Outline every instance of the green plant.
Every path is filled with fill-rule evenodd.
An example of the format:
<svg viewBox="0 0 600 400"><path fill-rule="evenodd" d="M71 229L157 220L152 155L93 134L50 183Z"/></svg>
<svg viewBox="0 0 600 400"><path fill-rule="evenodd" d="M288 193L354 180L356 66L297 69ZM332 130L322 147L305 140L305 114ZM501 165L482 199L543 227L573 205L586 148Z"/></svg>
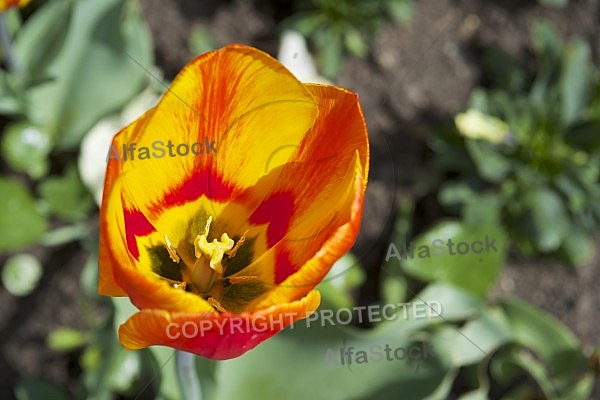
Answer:
<svg viewBox="0 0 600 400"><path fill-rule="evenodd" d="M575 265L585 262L593 253L592 235L600 229L600 186L598 182L600 167L600 86L598 70L592 64L590 46L576 37L564 43L550 22L539 22L533 29L533 41L537 70L531 73L500 49L489 50L484 62L491 88L474 90L466 112L455 117L455 129L441 133L432 140L431 146L438 154L437 163L442 170L450 173L451 180L442 185L440 201L454 211L464 211L476 205L501 211L503 225L524 255L556 253Z"/></svg>
<svg viewBox="0 0 600 400"><path fill-rule="evenodd" d="M387 16L399 23L408 23L412 17L414 4L411 0L309 0L307 1L295 1L295 8L298 13L294 15L285 24L298 31L311 40L318 52L318 61L321 65L323 74L329 78L334 78L341 67L344 53L349 53L362 58L368 54L369 43L373 35L385 21Z"/></svg>
<svg viewBox="0 0 600 400"><path fill-rule="evenodd" d="M97 294L97 238L94 234L96 209L92 197L84 185L77 167L77 156L81 140L92 126L112 112L119 110L149 84L148 74L133 59L145 66L153 64L152 45L149 32L133 2L128 0L111 0L99 2L91 0L57 0L33 3L25 19L16 8L5 13L10 35L4 37L16 62L13 68L0 69L0 126L4 133L0 141L1 168L0 181L0 254L4 260L0 276L3 285L13 296L27 296L36 292L51 268L61 275L62 262L50 263L52 252L69 250L61 259L66 264L84 256L90 258L80 277L84 293L77 300L85 323L85 331L61 326L49 336L47 346L54 351L77 355L81 351L80 364L82 381L80 397L113 398L127 389L123 381L131 378L122 371L128 368L125 350L119 347L112 329L111 302L99 300ZM19 399L67 399L70 394L45 380L23 377L15 387L15 396ZM77 277L64 276L72 280Z"/></svg>
<svg viewBox="0 0 600 400"><path fill-rule="evenodd" d="M589 365L578 340L569 330L552 317L537 309L514 299L486 300L500 274L508 249L509 238L499 222L500 209L492 206L496 201L491 194L465 206L463 220L444 220L413 238L408 239L415 227L410 224L414 219L415 203L409 199L402 202L384 265L382 292L383 301L394 304L400 302L437 300L443 305L436 323L429 325L424 322L422 328L435 349L452 357L441 381L430 381L436 390L426 398L485 399L500 392L505 394L501 398L524 399L588 399L594 384L594 370ZM460 243L471 243L471 251L459 251ZM449 238L453 241L454 253L445 246ZM427 285L418 295L410 289ZM408 328L415 320L409 320L399 329ZM427 251L433 243L436 247L437 254ZM479 240L480 250L474 249L472 244ZM392 251L392 247L399 249L399 254ZM399 386L397 392L405 394Z"/></svg>

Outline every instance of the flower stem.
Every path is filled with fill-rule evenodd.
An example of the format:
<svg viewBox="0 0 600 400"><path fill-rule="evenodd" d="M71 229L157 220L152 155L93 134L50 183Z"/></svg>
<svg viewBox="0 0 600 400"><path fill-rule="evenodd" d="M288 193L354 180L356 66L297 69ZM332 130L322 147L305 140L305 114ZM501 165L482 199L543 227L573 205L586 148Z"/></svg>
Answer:
<svg viewBox="0 0 600 400"><path fill-rule="evenodd" d="M178 380L184 400L202 400L202 395L200 383L195 367L195 356L190 353L178 350L177 349L175 357Z"/></svg>

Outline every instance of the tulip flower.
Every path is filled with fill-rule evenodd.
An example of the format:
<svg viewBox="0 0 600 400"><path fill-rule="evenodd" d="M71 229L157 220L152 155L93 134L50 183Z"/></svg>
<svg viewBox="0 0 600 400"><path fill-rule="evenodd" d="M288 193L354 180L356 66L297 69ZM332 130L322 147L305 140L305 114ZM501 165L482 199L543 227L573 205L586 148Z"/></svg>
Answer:
<svg viewBox="0 0 600 400"><path fill-rule="evenodd" d="M369 150L365 121L356 94L334 86L301 83L275 59L257 49L242 45L231 45L195 58L180 72L156 106L115 135L107 156L107 171L100 214L99 294L128 297L139 310L119 328L119 341L129 350L155 345L165 345L212 359L228 359L241 355L293 323L310 315L320 304L320 294L313 288L324 278L334 262L351 248L359 229L368 174Z"/></svg>

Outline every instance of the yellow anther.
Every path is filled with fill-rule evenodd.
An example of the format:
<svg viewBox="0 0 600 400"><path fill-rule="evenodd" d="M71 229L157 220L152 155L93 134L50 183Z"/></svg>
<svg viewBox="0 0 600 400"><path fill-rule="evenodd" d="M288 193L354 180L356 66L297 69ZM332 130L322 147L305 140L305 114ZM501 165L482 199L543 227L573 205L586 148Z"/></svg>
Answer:
<svg viewBox="0 0 600 400"><path fill-rule="evenodd" d="M213 297L209 297L207 300L207 301L213 308L222 313L227 311L225 309L222 305L221 305L219 301L218 301Z"/></svg>
<svg viewBox="0 0 600 400"><path fill-rule="evenodd" d="M175 250L172 246L166 234L165 235L165 241L168 252L173 262L178 263L180 262L180 259Z"/></svg>
<svg viewBox="0 0 600 400"><path fill-rule="evenodd" d="M209 216L205 225L204 234L205 237L207 237L209 233L210 227L212 220L212 216Z"/></svg>
<svg viewBox="0 0 600 400"><path fill-rule="evenodd" d="M259 281L259 280L258 276L232 276L228 278L230 284L234 284L244 282L255 281Z"/></svg>

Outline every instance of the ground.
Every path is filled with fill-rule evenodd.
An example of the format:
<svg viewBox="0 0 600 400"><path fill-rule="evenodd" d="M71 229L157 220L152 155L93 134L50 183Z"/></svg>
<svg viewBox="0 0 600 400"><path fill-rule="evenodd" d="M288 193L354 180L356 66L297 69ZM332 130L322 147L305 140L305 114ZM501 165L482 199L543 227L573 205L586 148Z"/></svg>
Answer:
<svg viewBox="0 0 600 400"><path fill-rule="evenodd" d="M385 273L379 267L390 240L395 204L408 197L417 201L416 230L424 230L442 214L436 200L423 191L420 180L431 163L431 153L426 144L427 137L440 121L447 120L463 108L472 89L481 83L480 49L495 42L525 61L530 59L530 30L535 20L542 16L553 21L563 35L579 35L593 45L596 64L600 53L600 0L573 1L565 11L542 8L534 1L420 0L413 23L405 27L388 24L376 34L370 57L363 60L350 57L345 62L336 84L357 92L364 109L371 137L372 153L371 177L366 200L362 231L354 249L369 272L369 280L361 290L359 301L365 303L377 299L376 284L379 274ZM2 345L0 360L0 399L12 398L12 387L19 376L41 376L73 390L77 383L77 361L46 349L44 343L46 335L57 326L85 327L87 323L81 316L86 304L78 282L88 251L75 245L64 251L43 253L61 266L55 270L46 270L41 287L31 296L18 299L0 288L0 341ZM286 8L272 9L267 1L248 1L140 0L142 12L150 27L156 48L156 62L170 79L193 56L187 48L187 39L193 26L202 25L219 45L235 42L252 44L276 56L278 45L278 23L286 14ZM600 342L600 330L594 329L600 319L600 292L597 288L600 281L600 255L576 270L552 259L528 260L512 253L492 294L492 298L510 295L520 298L552 314L573 331L582 342L586 351ZM600 387L597 383L594 398L600 398Z"/></svg>

